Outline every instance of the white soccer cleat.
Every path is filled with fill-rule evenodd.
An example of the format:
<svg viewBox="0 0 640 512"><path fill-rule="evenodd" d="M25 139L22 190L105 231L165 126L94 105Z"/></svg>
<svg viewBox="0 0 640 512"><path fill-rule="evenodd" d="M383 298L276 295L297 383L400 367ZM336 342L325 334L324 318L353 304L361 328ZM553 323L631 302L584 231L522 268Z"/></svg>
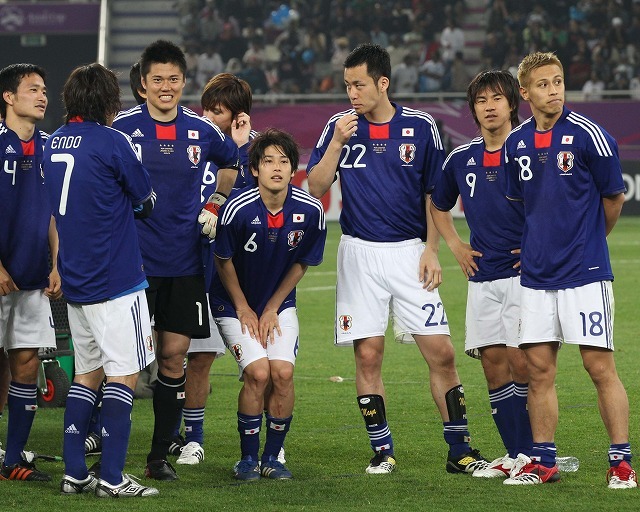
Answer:
<svg viewBox="0 0 640 512"><path fill-rule="evenodd" d="M506 455L491 462L485 467L481 467L475 470L472 474L473 477L488 478L504 478L509 477L515 461L516 459L510 457L507 453Z"/></svg>
<svg viewBox="0 0 640 512"><path fill-rule="evenodd" d="M396 467L396 461L394 457L386 454L383 452L378 452L370 461L370 463L365 470L367 474L385 474L390 473L394 471Z"/></svg>
<svg viewBox="0 0 640 512"><path fill-rule="evenodd" d="M286 464L285 453L284 447L282 447L279 452L277 458L278 462L282 463L280 464Z"/></svg>
<svg viewBox="0 0 640 512"><path fill-rule="evenodd" d="M125 474L123 477L123 482L117 486L113 486L104 480L99 480L95 490L96 497L103 498L119 498L142 497L149 497L158 495L160 493L156 488L144 486L138 483L132 475Z"/></svg>
<svg viewBox="0 0 640 512"><path fill-rule="evenodd" d="M192 441L186 444L181 450L180 456L176 459L176 464L187 465L195 465L199 463L204 460L204 450L200 444Z"/></svg>

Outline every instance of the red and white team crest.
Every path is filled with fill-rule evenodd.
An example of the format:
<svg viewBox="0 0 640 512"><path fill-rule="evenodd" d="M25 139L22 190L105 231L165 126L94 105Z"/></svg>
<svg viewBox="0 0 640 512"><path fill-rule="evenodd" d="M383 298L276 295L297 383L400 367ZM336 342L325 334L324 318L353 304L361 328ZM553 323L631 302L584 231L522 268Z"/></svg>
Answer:
<svg viewBox="0 0 640 512"><path fill-rule="evenodd" d="M146 339L146 343L147 349L151 352L155 351L154 350L153 341L152 336L147 336Z"/></svg>
<svg viewBox="0 0 640 512"><path fill-rule="evenodd" d="M574 155L569 151L560 151L557 156L557 162L559 169L563 171L563 172L567 172L573 168L574 160Z"/></svg>
<svg viewBox="0 0 640 512"><path fill-rule="evenodd" d="M344 331L348 331L351 329L352 325L352 317L349 315L341 315L339 318L339 325L340 329Z"/></svg>
<svg viewBox="0 0 640 512"><path fill-rule="evenodd" d="M400 144L399 149L400 158L404 163L409 163L414 160L415 156L416 146L413 144Z"/></svg>
<svg viewBox="0 0 640 512"><path fill-rule="evenodd" d="M287 236L288 244L290 247L294 248L298 246L302 239L304 234L304 230L294 230L290 232L289 232Z"/></svg>
<svg viewBox="0 0 640 512"><path fill-rule="evenodd" d="M196 145L190 145L187 149L187 154L189 159L194 165L198 165L200 163L201 155L201 150L200 146Z"/></svg>
<svg viewBox="0 0 640 512"><path fill-rule="evenodd" d="M235 344L231 346L231 350L233 353L236 360L239 361L241 360L243 356L242 347L240 344Z"/></svg>

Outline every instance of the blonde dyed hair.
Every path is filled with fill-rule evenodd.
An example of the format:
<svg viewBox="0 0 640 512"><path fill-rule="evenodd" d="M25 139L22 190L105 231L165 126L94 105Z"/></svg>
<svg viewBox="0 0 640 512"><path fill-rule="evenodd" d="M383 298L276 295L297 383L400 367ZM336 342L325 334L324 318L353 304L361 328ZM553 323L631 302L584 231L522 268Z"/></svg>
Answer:
<svg viewBox="0 0 640 512"><path fill-rule="evenodd" d="M527 88L530 75L533 70L548 65L557 65L563 74L564 73L562 64L554 52L535 52L524 57L524 58L518 67L517 76L520 87Z"/></svg>

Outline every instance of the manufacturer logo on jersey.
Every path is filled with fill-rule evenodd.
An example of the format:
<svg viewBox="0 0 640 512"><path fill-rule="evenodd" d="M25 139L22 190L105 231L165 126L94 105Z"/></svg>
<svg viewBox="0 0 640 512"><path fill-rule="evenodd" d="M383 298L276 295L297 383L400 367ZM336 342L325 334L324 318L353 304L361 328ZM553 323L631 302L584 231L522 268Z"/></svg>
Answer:
<svg viewBox="0 0 640 512"><path fill-rule="evenodd" d="M561 144L572 144L574 136L570 135L563 135L561 140Z"/></svg>
<svg viewBox="0 0 640 512"><path fill-rule="evenodd" d="M142 131L138 128L131 134L131 136L132 138L137 137L144 137L144 135Z"/></svg>
<svg viewBox="0 0 640 512"><path fill-rule="evenodd" d="M235 344L231 346L231 350L233 353L236 360L236 361L240 361L241 360L243 356L242 347L240 344Z"/></svg>
<svg viewBox="0 0 640 512"><path fill-rule="evenodd" d="M75 424L72 423L69 427L66 428L64 432L67 434L80 434L80 432L75 425Z"/></svg>
<svg viewBox="0 0 640 512"><path fill-rule="evenodd" d="M467 162L466 166L473 166L477 165L475 160L472 156Z"/></svg>
<svg viewBox="0 0 640 512"><path fill-rule="evenodd" d="M304 234L304 230L294 230L290 232L287 234L288 245L293 248L297 247L302 240Z"/></svg>
<svg viewBox="0 0 640 512"><path fill-rule="evenodd" d="M407 164L413 161L415 157L416 146L413 144L401 144L399 148L400 159Z"/></svg>
<svg viewBox="0 0 640 512"><path fill-rule="evenodd" d="M187 149L187 154L189 159L194 165L198 165L200 163L201 155L201 150L200 146L194 145L190 145Z"/></svg>
<svg viewBox="0 0 640 512"><path fill-rule="evenodd" d="M304 222L305 218L305 215L303 214L295 214L294 212L293 217L293 219L292 219L294 223L300 223Z"/></svg>
<svg viewBox="0 0 640 512"><path fill-rule="evenodd" d="M199 132L196 130L188 130L188 138L198 140L199 138Z"/></svg>
<svg viewBox="0 0 640 512"><path fill-rule="evenodd" d="M10 145L8 145L5 150L5 154L16 154L16 152L12 146Z"/></svg>
<svg viewBox="0 0 640 512"><path fill-rule="evenodd" d="M560 151L557 156L557 162L559 169L564 172L568 172L573 168L574 160L574 155L569 151Z"/></svg>
<svg viewBox="0 0 640 512"><path fill-rule="evenodd" d="M341 315L339 318L339 326L341 330L346 332L350 330L352 326L352 317L349 315Z"/></svg>
<svg viewBox="0 0 640 512"><path fill-rule="evenodd" d="M518 142L517 149L526 149L526 146L523 140L521 140Z"/></svg>
<svg viewBox="0 0 640 512"><path fill-rule="evenodd" d="M261 220L260 222L259 216L256 216L251 222L252 225L261 225Z"/></svg>
<svg viewBox="0 0 640 512"><path fill-rule="evenodd" d="M102 427L101 434L102 437L110 437L109 433L108 432L105 428L106 427Z"/></svg>
<svg viewBox="0 0 640 512"><path fill-rule="evenodd" d="M411 137L415 136L414 135L414 128L403 128L402 131L402 136Z"/></svg>

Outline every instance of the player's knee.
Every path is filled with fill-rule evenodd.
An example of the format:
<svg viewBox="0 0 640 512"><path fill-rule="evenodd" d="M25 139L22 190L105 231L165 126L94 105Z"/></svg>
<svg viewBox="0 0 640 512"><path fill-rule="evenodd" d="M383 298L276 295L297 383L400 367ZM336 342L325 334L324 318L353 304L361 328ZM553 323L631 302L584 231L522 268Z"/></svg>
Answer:
<svg viewBox="0 0 640 512"><path fill-rule="evenodd" d="M37 349L25 349L23 350L9 351L10 370L12 380L19 383L28 384L32 384L36 383L39 367L41 363L39 358Z"/></svg>
<svg viewBox="0 0 640 512"><path fill-rule="evenodd" d="M261 359L248 365L244 370L244 386L250 388L257 392L264 392L266 389L270 381L270 371L268 363L265 359Z"/></svg>
<svg viewBox="0 0 640 512"><path fill-rule="evenodd" d="M280 388L289 388L293 381L294 368L292 364L279 364L279 365L271 367L271 378L275 389Z"/></svg>
<svg viewBox="0 0 640 512"><path fill-rule="evenodd" d="M188 358L187 369L187 374L192 373L199 375L205 374L208 376L209 371L213 362L215 358L215 354L211 353L201 353L189 354Z"/></svg>

